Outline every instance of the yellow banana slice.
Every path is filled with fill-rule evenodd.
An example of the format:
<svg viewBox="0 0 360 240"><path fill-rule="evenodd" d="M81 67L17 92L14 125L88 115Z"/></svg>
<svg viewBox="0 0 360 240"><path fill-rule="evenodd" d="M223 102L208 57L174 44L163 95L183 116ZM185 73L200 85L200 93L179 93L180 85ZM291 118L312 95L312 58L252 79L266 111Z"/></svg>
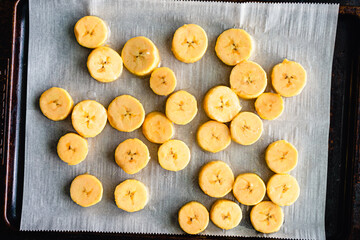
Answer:
<svg viewBox="0 0 360 240"><path fill-rule="evenodd" d="M185 168L188 164L190 160L190 150L186 144L183 141L179 140L169 140L161 145L159 148L158 153L158 160L161 167L167 170L172 171L179 171Z"/></svg>
<svg viewBox="0 0 360 240"><path fill-rule="evenodd" d="M234 176L232 171L230 167L225 163L221 161L211 161L203 166L199 174L199 184L204 193L212 197L218 198L223 197L231 191L233 186L234 180Z"/></svg>
<svg viewBox="0 0 360 240"><path fill-rule="evenodd" d="M152 112L148 114L147 114L144 121L142 128L142 131L144 135L150 142L157 143L161 144L169 140L173 137L174 133L174 128L173 124L163 113L157 112Z"/></svg>
<svg viewBox="0 0 360 240"><path fill-rule="evenodd" d="M114 81L119 78L122 72L123 68L123 62L119 54L114 50L108 47L98 47L91 52L88 57L87 62L87 67L89 72L92 77L98 81L103 82L110 82Z"/></svg>
<svg viewBox="0 0 360 240"><path fill-rule="evenodd" d="M263 124L261 120L258 116L253 113L249 112L241 112L233 119L230 125L231 138L236 142L242 145L250 145L256 142L260 137L262 133L263 129Z"/></svg>
<svg viewBox="0 0 360 240"><path fill-rule="evenodd" d="M74 31L77 42L82 46L88 48L95 48L100 46L104 44L108 37L108 27L104 21L98 17L94 16L86 16L82 18L75 24Z"/></svg>
<svg viewBox="0 0 360 240"><path fill-rule="evenodd" d="M144 168L148 164L150 157L149 151L147 146L140 140L136 138L132 139L128 139L119 144L115 151L115 161L126 173L130 174L134 174L138 172Z"/></svg>
<svg viewBox="0 0 360 240"><path fill-rule="evenodd" d="M215 51L217 55L221 61L228 65L233 66L239 63L244 60L247 60L250 56L252 49L252 41L250 36L245 30L239 29L228 29L218 36L216 44Z"/></svg>
<svg viewBox="0 0 360 240"><path fill-rule="evenodd" d="M265 184L261 178L257 175L253 173L245 173L237 176L234 183L233 188L233 193L235 197L241 204L250 206L255 205L262 201L264 197L266 192L266 188Z"/></svg>
<svg viewBox="0 0 360 240"><path fill-rule="evenodd" d="M145 37L141 36L132 38L126 42L122 50L121 55L124 62L125 67L132 73L139 76L144 76L150 74L160 63L160 57L158 49L152 41Z"/></svg>
<svg viewBox="0 0 360 240"><path fill-rule="evenodd" d="M70 113L73 107L73 101L69 93L64 89L56 87L53 87L43 92L39 100L39 102L40 108L43 114L49 119L55 121L57 121L65 119Z"/></svg>
<svg viewBox="0 0 360 240"><path fill-rule="evenodd" d="M94 137L100 133L104 128L106 124L107 120L107 116L106 109L99 103L93 100L85 100L80 102L74 107L71 118L72 118L72 124L75 130L82 136L87 138L90 137Z"/></svg>
<svg viewBox="0 0 360 240"><path fill-rule="evenodd" d="M277 118L282 114L284 107L284 103L282 98L279 94L273 93L262 93L257 99L255 102L255 108L259 116L264 119L269 120L273 120Z"/></svg>
<svg viewBox="0 0 360 240"><path fill-rule="evenodd" d="M271 201L280 206L288 206L293 204L298 198L300 193L300 189L297 181L295 178L288 174L274 174L269 180L267 184L267 194Z"/></svg>
<svg viewBox="0 0 360 240"><path fill-rule="evenodd" d="M209 221L209 215L208 211L201 203L194 201L192 201L182 206L178 213L178 221L180 226L182 230L189 234L197 234L205 230L208 225Z"/></svg>
<svg viewBox="0 0 360 240"><path fill-rule="evenodd" d="M296 148L290 143L284 140L280 140L270 144L267 149L265 155L265 159L268 166L273 172L278 173L286 173L292 170L296 167L298 159L298 152Z"/></svg>
<svg viewBox="0 0 360 240"><path fill-rule="evenodd" d="M95 176L88 174L84 174L76 177L72 182L70 188L70 195L72 200L79 205L83 207L88 207L94 205L99 202L101 201L103 193L103 188L101 183Z"/></svg>
<svg viewBox="0 0 360 240"><path fill-rule="evenodd" d="M282 210L279 206L275 204L270 201L263 201L253 207L250 213L250 219L252 224L255 229L256 230L263 233L273 233L279 231L283 223L283 221L284 215Z"/></svg>
<svg viewBox="0 0 360 240"><path fill-rule="evenodd" d="M166 104L166 108L165 112L167 117L173 122L180 125L184 125L192 121L196 115L198 110L196 98L191 94L183 90L181 90L174 93L167 99Z"/></svg>
<svg viewBox="0 0 360 240"><path fill-rule="evenodd" d="M144 120L145 116L145 111L140 101L133 97L129 95L122 95L117 97L109 104L108 111L108 119L111 126L116 129L120 131L127 132L131 132L139 128L142 124Z"/></svg>
<svg viewBox="0 0 360 240"><path fill-rule="evenodd" d="M234 202L229 200L217 200L212 206L210 212L210 218L213 223L218 227L222 229L229 230L238 226L242 218L242 212L240 206Z"/></svg>
<svg viewBox="0 0 360 240"><path fill-rule="evenodd" d="M252 99L256 98L264 92L267 85L267 80L266 73L261 66L254 62L250 61L243 61L236 65L232 70L230 76L230 84L231 88L240 98L247 99Z"/></svg>
<svg viewBox="0 0 360 240"><path fill-rule="evenodd" d="M276 92L285 97L291 97L300 94L306 84L306 72L304 68L299 63L285 59L283 62L278 64L273 68L271 77L273 86Z"/></svg>
<svg viewBox="0 0 360 240"><path fill-rule="evenodd" d="M193 63L200 60L206 52L208 45L208 40L206 32L199 26L195 24L186 24L176 30L173 37L172 44L172 51L177 59L185 63Z"/></svg>
<svg viewBox="0 0 360 240"><path fill-rule="evenodd" d="M87 140L80 136L74 133L68 133L61 137L58 142L57 147L57 152L60 159L70 165L74 165L78 164L83 161L86 157L88 153L88 147Z"/></svg>
<svg viewBox="0 0 360 240"><path fill-rule="evenodd" d="M175 89L177 81L174 73L170 68L164 67L159 67L161 68L156 68L152 73L150 79L150 87L155 94L163 96L166 96L173 92Z"/></svg>
<svg viewBox="0 0 360 240"><path fill-rule="evenodd" d="M233 91L229 88L225 86L216 86L208 91L204 99L204 109L209 118L221 122L229 122L240 112L241 108L239 99Z"/></svg>
<svg viewBox="0 0 360 240"><path fill-rule="evenodd" d="M231 137L229 128L223 123L221 123L214 121L209 121L200 126L197 132L197 141L200 147L205 150L214 153L218 152L223 150L229 146L231 142Z"/></svg>
<svg viewBox="0 0 360 240"><path fill-rule="evenodd" d="M137 180L133 179L128 179L119 184L116 188L114 193L115 199L116 204L119 208L128 212L135 212L143 209L146 205L148 201L148 191L146 186L141 182Z"/></svg>

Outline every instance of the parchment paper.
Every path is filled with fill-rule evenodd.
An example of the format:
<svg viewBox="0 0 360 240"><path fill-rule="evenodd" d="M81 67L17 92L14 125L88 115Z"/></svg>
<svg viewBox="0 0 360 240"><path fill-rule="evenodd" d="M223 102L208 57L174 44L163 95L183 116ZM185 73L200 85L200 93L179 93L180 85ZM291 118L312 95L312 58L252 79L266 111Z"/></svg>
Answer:
<svg viewBox="0 0 360 240"><path fill-rule="evenodd" d="M199 201L209 209L216 199L203 194L197 183L199 169L204 164L215 159L223 160L230 165L235 175L247 172L254 172L260 175L266 182L273 173L267 167L264 160L264 150L272 142L283 138L295 145L299 152L299 164L291 173L299 182L301 193L296 203L288 207L283 207L285 218L284 224L278 233L266 235L257 232L252 228L249 218L250 207L241 205L243 216L240 226L228 231L223 231L211 223L202 234L236 236L262 236L286 238L325 239L324 227L330 100L331 71L338 10L338 5L316 4L283 4L168 1L96 0L91 1L77 0L30 0L30 25L27 94L25 172L21 230L93 231L183 234L177 222L177 212L182 205L191 200ZM191 149L192 157L189 165L179 173L163 170L157 162L157 145L146 140L139 129L131 133L118 132L108 124L100 135L89 139L89 153L85 161L75 166L69 166L60 160L56 153L56 145L59 138L69 132L74 132L69 118L59 122L50 121L41 114L38 103L41 93L50 87L57 86L67 89L76 103L86 99L94 99L107 107L113 98L122 94L130 94L142 102L147 113L155 110L163 111L166 98L155 95L149 87L149 78L136 77L125 70L120 79L112 83L103 84L91 78L86 68L86 59L91 50L81 47L75 40L73 28L78 19L86 15L96 15L105 20L111 29L111 35L107 44L119 52L126 41L132 37L142 35L152 39L159 49L163 65L173 69L178 79L176 90L184 89L195 95L198 101L199 112L191 124L176 127L175 138L185 141ZM307 71L308 77L307 85L299 96L285 99L285 111L279 119L272 121L264 121L264 131L260 140L251 146L242 146L233 142L225 151L215 154L202 151L195 141L196 130L200 124L208 120L202 108L202 100L207 90L216 85L229 85L229 75L232 68L223 64L215 55L214 48L217 36L225 30L233 27L245 29L254 39L255 49L250 59L260 64L269 75L273 66L286 58L300 62ZM203 58L194 64L187 64L177 61L171 51L171 40L175 29L187 23L197 23L208 33L209 47ZM114 150L124 139L137 137L146 143L150 150L151 159L147 167L135 175L128 175L114 162ZM128 213L117 208L114 202L113 192L117 184L130 177L143 181L150 189L150 201L143 211ZM95 206L83 208L75 204L69 197L69 186L74 177L87 172L96 176L103 182L104 192L102 201ZM240 100L244 111L254 111L253 101ZM235 200L231 192L225 198ZM266 91L272 91L270 81Z"/></svg>

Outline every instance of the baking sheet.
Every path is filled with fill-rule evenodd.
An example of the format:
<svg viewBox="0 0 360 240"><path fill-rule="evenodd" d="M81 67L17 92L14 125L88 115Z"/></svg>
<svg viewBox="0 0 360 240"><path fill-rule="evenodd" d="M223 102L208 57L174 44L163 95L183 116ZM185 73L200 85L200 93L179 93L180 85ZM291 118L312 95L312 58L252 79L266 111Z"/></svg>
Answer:
<svg viewBox="0 0 360 240"><path fill-rule="evenodd" d="M177 223L177 211L185 203L192 200L201 201L209 210L215 199L203 194L197 183L197 177L200 167L205 163L215 159L223 160L230 165L236 175L246 172L255 172L267 181L272 174L265 164L264 152L268 144L279 139L286 139L295 145L299 152L299 164L290 174L298 179L301 191L298 201L290 207L284 207L285 221L279 232L269 235L258 233L252 228L249 218L250 207L242 206L243 219L239 227L226 231L221 230L211 223L202 234L236 236L261 236L295 238L325 238L324 226L329 120L331 70L337 20L338 5L316 4L302 4L226 3L179 1L107 1L103 0L83 1L48 0L36 1L30 0L30 24L27 98L25 172L21 230L49 230L160 233L183 234ZM38 100L42 92L53 86L63 87L69 91L75 102L87 99L95 99L107 107L113 98L122 94L131 94L142 102L147 113L155 110L163 111L166 98L155 95L150 89L148 79L135 77L125 70L119 80L106 84L100 83L91 78L86 69L86 59L91 50L78 46L73 33L73 27L77 20L85 15L96 15L102 18L109 24L111 35L107 44L119 52L128 38L143 35L152 39L159 49L163 65L173 69L178 79L177 90L184 89L195 95L199 105L199 113L191 123L185 126L176 126L175 138L185 141L191 149L192 158L188 167L179 172L169 172L161 168L157 162L157 145L146 141L140 130L130 133L118 132L108 124L101 134L89 140L89 154L86 161L76 166L68 166L57 157L56 146L58 139L67 132L73 132L70 119L59 122L53 122L45 118L39 110ZM203 97L207 90L216 85L228 85L231 68L221 63L216 56L214 50L216 38L220 33L231 27L243 28L251 34L255 43L255 50L250 59L260 64L269 75L271 68L285 58L300 62L308 72L308 83L300 96L285 99L285 111L278 120L264 122L264 132L260 140L252 146L242 146L233 142L225 151L215 154L204 152L196 145L195 136L198 125L208 120L201 106ZM171 53L171 39L175 30L187 22L201 25L208 34L209 47L203 59L193 64L187 64L177 61ZM113 157L116 146L126 138L138 137L148 145L152 158L146 168L134 175L128 175L117 166ZM144 210L134 213L127 213L117 208L114 202L113 192L117 184L130 177L143 181L150 189L150 201ZM102 181L104 188L103 200L97 205L87 208L82 208L71 201L69 194L70 183L74 177L85 172L95 175ZM244 111L254 111L253 101L240 100ZM224 197L234 200L232 193Z"/></svg>

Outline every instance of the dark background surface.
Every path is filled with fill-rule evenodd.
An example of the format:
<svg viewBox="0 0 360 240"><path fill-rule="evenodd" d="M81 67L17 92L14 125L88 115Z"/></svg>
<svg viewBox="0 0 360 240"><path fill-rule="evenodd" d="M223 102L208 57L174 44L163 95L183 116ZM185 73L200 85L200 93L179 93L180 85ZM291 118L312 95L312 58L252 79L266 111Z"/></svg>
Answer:
<svg viewBox="0 0 360 240"><path fill-rule="evenodd" d="M3 219L3 209L1 209L0 230L0 238L3 239L92 239L144 239L146 236L136 237L128 235L106 234L72 233L42 232L20 232L8 228ZM13 13L13 7L15 0L0 0L0 65L2 66L8 62L11 57L12 21ZM334 65L346 63L352 54L352 46L360 45L360 40L358 36L360 29L353 33L349 33L349 24L353 19L342 19L339 23L336 42L337 46L335 52ZM351 218L346 224L358 226L357 229L360 229L360 179L355 179L354 210ZM330 153L334 154L334 157L339 156L338 161L334 160L336 165L330 168L329 165L329 175L342 175L342 170L347 166L342 162L341 153L331 148L342 144L337 142L340 138L334 138L334 140L329 142ZM327 197L333 199L331 205L337 206L342 199L335 196L341 195L342 188L341 187L342 182L340 180L339 187L327 192ZM3 206L4 184L4 167L2 167L0 173L0 200L1 206ZM333 73L333 80L337 78L344 79L348 78L349 71L340 68ZM350 1L323 1L330 3L339 3L345 6L360 6L360 0L352 0ZM345 99L332 99L332 108L337 108L341 109L341 105L349 103ZM338 128L337 124L341 122L332 121L330 134L339 134ZM340 84L345 84L341 80L332 84L332 91L345 88ZM326 224L336 233L339 223L338 223L334 221ZM344 210L340 208L335 212L327 206L327 211L331 211L332 218L336 218L340 211ZM359 232L354 232L351 239L360 239ZM0 69L0 81L4 80L4 69ZM145 239L158 239L157 235L147 235ZM353 171L360 171L360 164L356 163ZM195 239L216 239L216 237L203 237L199 236ZM286 1L289 2L320 2L318 1ZM191 236L184 235L181 239L189 239ZM167 236L166 239L179 239L172 236ZM338 239L345 239L343 238L340 235ZM340 134L347 134L341 132ZM0 148L2 146L0 141Z"/></svg>

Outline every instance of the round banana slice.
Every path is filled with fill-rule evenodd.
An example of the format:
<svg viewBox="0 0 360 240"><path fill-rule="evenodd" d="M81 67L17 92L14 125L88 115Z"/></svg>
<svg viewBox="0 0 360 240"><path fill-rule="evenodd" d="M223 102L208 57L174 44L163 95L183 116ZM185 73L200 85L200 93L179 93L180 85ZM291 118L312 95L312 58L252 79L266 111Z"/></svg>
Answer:
<svg viewBox="0 0 360 240"><path fill-rule="evenodd" d="M233 186L234 180L234 176L232 171L230 167L225 163L221 161L211 161L203 166L199 174L199 184L204 193L212 197L218 198L223 197L231 191Z"/></svg>
<svg viewBox="0 0 360 240"><path fill-rule="evenodd" d="M284 107L284 103L282 98L279 94L273 93L262 93L257 99L255 102L255 108L259 116L264 119L269 120L273 120L277 118L282 114Z"/></svg>
<svg viewBox="0 0 360 240"><path fill-rule="evenodd" d="M150 87L155 94L163 96L166 96L173 92L175 89L177 81L174 73L170 68L164 67L159 67L161 68L156 68L152 73L150 79Z"/></svg>
<svg viewBox="0 0 360 240"><path fill-rule="evenodd" d="M295 178L288 174L274 174L269 180L267 184L267 194L271 201L280 206L288 206L293 204L298 198L300 193L300 189L297 181Z"/></svg>
<svg viewBox="0 0 360 240"><path fill-rule="evenodd" d="M200 60L206 52L208 45L208 40L206 32L199 26L195 24L186 24L176 30L172 42L172 51L177 59L185 63L193 63Z"/></svg>
<svg viewBox="0 0 360 240"><path fill-rule="evenodd" d="M128 139L119 144L115 151L115 160L118 165L128 174L134 174L138 172L144 168L148 164L150 157L149 151L147 146L140 140L136 138L132 139Z"/></svg>
<svg viewBox="0 0 360 240"><path fill-rule="evenodd" d="M283 221L284 215L282 210L279 206L275 204L270 201L263 201L253 207L250 213L250 219L252 224L255 229L256 230L263 233L273 233L279 231L283 223Z"/></svg>
<svg viewBox="0 0 360 240"><path fill-rule="evenodd" d="M261 178L257 175L253 173L244 173L246 174L241 174L236 177L233 187L233 193L235 197L241 204L250 206L255 205L262 201L264 197L266 192L266 188L265 184Z"/></svg>
<svg viewBox="0 0 360 240"><path fill-rule="evenodd" d="M42 94L39 101L40 108L43 114L49 119L55 121L57 121L65 119L70 113L73 107L73 101L69 93L64 89L56 87L52 87L44 92Z"/></svg>
<svg viewBox="0 0 360 240"><path fill-rule="evenodd" d="M129 179L120 183L116 188L114 193L115 199L116 204L119 208L128 212L135 212L143 209L146 205L148 201L148 191L146 186L141 182L137 180L133 179Z"/></svg>
<svg viewBox="0 0 360 240"><path fill-rule="evenodd" d="M231 142L231 137L229 128L223 123L221 123L214 121L209 121L200 126L197 132L197 141L200 147L205 150L214 153L218 152L223 150L229 146Z"/></svg>
<svg viewBox="0 0 360 240"><path fill-rule="evenodd" d="M82 18L75 24L74 31L77 42L82 46L88 48L94 48L99 47L104 44L108 37L108 27L104 21L98 17L94 16L86 16Z"/></svg>
<svg viewBox="0 0 360 240"><path fill-rule="evenodd" d="M267 78L266 73L261 66L254 62L250 61L243 61L236 65L232 70L230 76L230 84L231 88L240 98L247 99L252 99L256 98L265 91L267 84Z"/></svg>
<svg viewBox="0 0 360 240"><path fill-rule="evenodd" d="M159 52L157 48L153 42L149 39L142 36L132 38L126 42L122 50L121 55L124 62L125 67L132 73L139 76L144 76L150 74L160 63L160 57Z"/></svg>
<svg viewBox="0 0 360 240"><path fill-rule="evenodd" d="M228 122L232 120L240 111L241 107L239 99L233 91L229 88L225 86L216 86L208 91L204 99L204 109L209 118L221 122Z"/></svg>
<svg viewBox="0 0 360 240"><path fill-rule="evenodd" d="M103 193L103 188L101 183L95 176L88 174L84 174L76 177L72 182L70 188L70 195L72 200L79 205L83 207L88 207L94 205L99 202L101 201Z"/></svg>
<svg viewBox="0 0 360 240"><path fill-rule="evenodd" d="M218 36L216 44L215 51L217 55L221 61L228 65L233 66L239 63L244 60L247 60L250 56L252 49L252 41L250 36L245 30L239 29L228 29Z"/></svg>
<svg viewBox="0 0 360 240"><path fill-rule="evenodd" d="M295 96L301 93L306 84L306 72L304 68L299 63L285 59L283 62L278 64L273 68L271 77L272 81L272 85L276 92L285 97L290 97Z"/></svg>
<svg viewBox="0 0 360 240"><path fill-rule="evenodd" d="M169 140L161 145L159 148L158 153L158 160L162 168L163 168L170 171L179 171L185 168L188 164L190 160L190 150L186 144L183 141L179 140Z"/></svg>
<svg viewBox="0 0 360 240"><path fill-rule="evenodd" d="M122 95L115 98L110 104L108 108L108 119L111 126L116 129L120 131L127 132L131 132L141 127L145 117L145 111L140 101L133 97L129 95Z"/></svg>
<svg viewBox="0 0 360 240"><path fill-rule="evenodd" d="M93 100L85 100L80 102L74 107L71 118L72 118L72 124L75 130L82 136L86 138L90 137L94 137L100 133L104 128L107 122L107 116L106 109L99 103Z"/></svg>
<svg viewBox="0 0 360 240"><path fill-rule="evenodd" d="M98 81L103 82L110 82L114 81L119 78L122 72L123 68L123 62L119 54L114 50L108 47L98 47L91 52L88 57L87 62L87 67L89 72L92 77Z"/></svg>
<svg viewBox="0 0 360 240"><path fill-rule="evenodd" d="M150 142L157 143L161 144L169 140L173 137L174 133L174 128L173 124L163 113L157 112L152 112L148 114L147 114L144 121L142 128L142 131L144 135Z"/></svg>
<svg viewBox="0 0 360 240"><path fill-rule="evenodd" d="M236 142L242 145L250 145L256 142L260 137L262 133L263 129L263 124L261 120L258 116L253 113L249 112L241 112L233 119L230 125L231 138Z"/></svg>
<svg viewBox="0 0 360 240"><path fill-rule="evenodd" d="M174 93L167 99L166 104L166 108L165 112L167 117L173 122L180 125L184 125L192 121L196 115L198 110L196 98L191 94L183 90L181 90Z"/></svg>
<svg viewBox="0 0 360 240"><path fill-rule="evenodd" d="M267 149L265 155L265 159L268 166L273 172L278 173L286 173L292 170L296 167L298 159L298 152L296 148L290 143L284 140L280 140L270 144Z"/></svg>
<svg viewBox="0 0 360 240"><path fill-rule="evenodd" d="M192 201L182 206L178 213L178 221L180 226L182 230L189 234L197 234L205 230L208 225L209 221L209 214L207 210L201 203L194 201Z"/></svg>
<svg viewBox="0 0 360 240"><path fill-rule="evenodd" d="M210 218L213 223L218 227L222 229L229 230L238 226L242 218L242 212L240 206L236 203L232 201L228 200L217 200L212 206L210 212Z"/></svg>
<svg viewBox="0 0 360 240"><path fill-rule="evenodd" d="M86 157L88 153L88 147L87 140L77 134L73 133L67 133L59 139L57 146L57 152L60 159L70 165L74 165L78 164L83 161Z"/></svg>

